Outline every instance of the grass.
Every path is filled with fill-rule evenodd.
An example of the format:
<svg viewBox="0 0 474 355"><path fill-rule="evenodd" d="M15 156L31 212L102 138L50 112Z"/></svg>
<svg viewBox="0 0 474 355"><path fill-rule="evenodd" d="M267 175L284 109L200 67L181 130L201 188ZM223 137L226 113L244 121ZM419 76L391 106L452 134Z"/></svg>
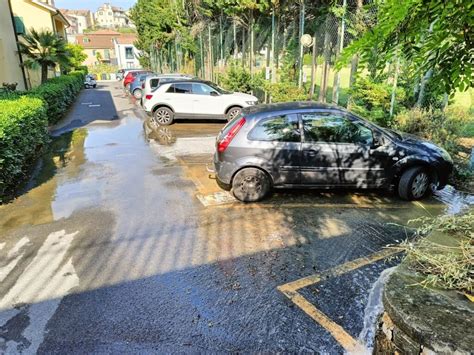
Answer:
<svg viewBox="0 0 474 355"><path fill-rule="evenodd" d="M453 101L453 105L460 106L468 110L473 110L474 93L474 89L472 88L471 88L466 91L462 92L457 92L455 93Z"/></svg>
<svg viewBox="0 0 474 355"><path fill-rule="evenodd" d="M466 138L474 138L474 119L468 123L465 127L463 132L464 134L462 135Z"/></svg>

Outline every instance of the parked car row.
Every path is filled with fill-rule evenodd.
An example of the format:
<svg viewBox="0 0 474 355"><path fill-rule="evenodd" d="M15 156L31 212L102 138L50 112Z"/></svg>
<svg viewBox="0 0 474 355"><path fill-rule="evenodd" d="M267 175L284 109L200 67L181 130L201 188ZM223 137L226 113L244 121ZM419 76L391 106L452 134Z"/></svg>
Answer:
<svg viewBox="0 0 474 355"><path fill-rule="evenodd" d="M124 76L123 83L125 89L136 98L141 100L141 106L152 117L156 124L163 125L171 125L175 119L214 119L231 120L239 115L243 108L256 105L259 101L255 96L244 93L226 91L214 83L183 74L155 74L143 71L130 71Z"/></svg>
<svg viewBox="0 0 474 355"><path fill-rule="evenodd" d="M326 189L338 187L353 188L385 188L396 191L401 198L407 200L418 200L435 190L444 187L453 168L451 157L445 150L419 138L380 127L340 107L312 102L299 102L259 105L256 97L248 94L228 92L211 82L180 74L155 74L143 71L128 72L123 79L124 87L137 98L155 125L166 126L181 118L224 119L228 121L217 137L212 169L220 187L230 191L239 201L254 202L265 198L273 188L313 188Z"/></svg>

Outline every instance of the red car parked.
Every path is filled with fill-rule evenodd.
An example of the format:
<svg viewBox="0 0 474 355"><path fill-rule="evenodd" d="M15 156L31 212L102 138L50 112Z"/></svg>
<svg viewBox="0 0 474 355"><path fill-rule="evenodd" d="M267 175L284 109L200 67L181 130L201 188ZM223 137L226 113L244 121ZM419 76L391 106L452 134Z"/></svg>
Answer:
<svg viewBox="0 0 474 355"><path fill-rule="evenodd" d="M138 74L145 74L150 73L151 75L151 72L145 71L130 71L125 77L123 83L124 87L128 89L130 84L132 83Z"/></svg>

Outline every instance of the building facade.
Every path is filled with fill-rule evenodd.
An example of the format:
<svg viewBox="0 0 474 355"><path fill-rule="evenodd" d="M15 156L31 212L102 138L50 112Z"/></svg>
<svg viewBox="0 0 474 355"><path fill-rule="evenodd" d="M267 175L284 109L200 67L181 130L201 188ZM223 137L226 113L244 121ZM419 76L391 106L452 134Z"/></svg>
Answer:
<svg viewBox="0 0 474 355"><path fill-rule="evenodd" d="M136 41L136 35L132 34L124 34L111 30L103 29L94 32L76 35L74 43L82 46L88 58L82 63L87 66L102 64L116 65L120 68L139 68L139 63L138 58L140 54L133 43Z"/></svg>
<svg viewBox="0 0 474 355"><path fill-rule="evenodd" d="M105 3L100 6L94 15L96 24L98 27L109 28L132 27L127 11L119 7L112 6L110 3Z"/></svg>
<svg viewBox="0 0 474 355"><path fill-rule="evenodd" d="M13 14L10 5L9 0L0 0L0 8L4 9L8 9L8 11L0 11L0 86L3 86L3 83L8 84L17 84L16 89L19 90L25 90L27 87L26 77L22 65L22 61L18 51L16 34Z"/></svg>
<svg viewBox="0 0 474 355"><path fill-rule="evenodd" d="M84 30L88 29L93 28L95 24L94 17L92 12L88 10L77 10L61 9L60 11L69 19L74 19L75 24L68 28L67 33L72 35L84 33Z"/></svg>
<svg viewBox="0 0 474 355"><path fill-rule="evenodd" d="M66 18L54 5L54 0L14 0L10 1L11 9L15 25L16 34L20 41L22 36L27 33L32 29L39 31L48 30L67 40L67 35L66 30L70 25ZM41 83L41 74L39 69L34 69L28 68L25 72L27 79L27 83L29 88L37 86ZM59 68L49 70L48 77L52 77L59 73Z"/></svg>
<svg viewBox="0 0 474 355"><path fill-rule="evenodd" d="M139 57L140 53L134 45L134 43L136 40L136 35L123 35L114 39L114 47L115 53L117 57L117 64L119 68L127 69L131 69L140 68Z"/></svg>
<svg viewBox="0 0 474 355"><path fill-rule="evenodd" d="M117 65L117 59L114 46L114 39L121 36L121 33L110 30L99 30L91 33L76 35L76 39L75 43L80 45L84 48L84 52L87 54L87 58L83 64L86 65L97 65L102 63L114 65Z"/></svg>

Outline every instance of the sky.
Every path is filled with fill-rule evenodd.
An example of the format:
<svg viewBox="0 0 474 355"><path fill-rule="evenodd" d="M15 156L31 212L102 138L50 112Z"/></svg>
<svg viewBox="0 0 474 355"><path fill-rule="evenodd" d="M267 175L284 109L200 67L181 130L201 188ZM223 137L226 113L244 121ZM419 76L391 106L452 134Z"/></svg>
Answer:
<svg viewBox="0 0 474 355"><path fill-rule="evenodd" d="M99 6L106 2L110 3L114 6L121 7L125 9L129 9L137 0L55 0L55 5L57 8L76 9L86 9L96 11Z"/></svg>

